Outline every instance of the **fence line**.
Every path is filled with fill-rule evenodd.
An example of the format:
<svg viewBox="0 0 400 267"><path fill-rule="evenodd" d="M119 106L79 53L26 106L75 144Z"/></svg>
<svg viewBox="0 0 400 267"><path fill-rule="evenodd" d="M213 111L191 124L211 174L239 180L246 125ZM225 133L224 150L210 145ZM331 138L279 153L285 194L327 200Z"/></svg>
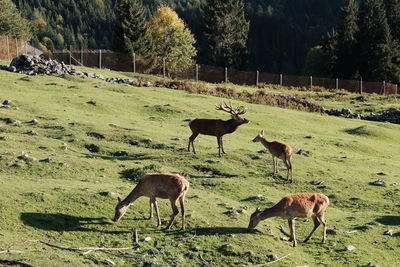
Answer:
<svg viewBox="0 0 400 267"><path fill-rule="evenodd" d="M242 71L231 68L218 67L201 64L196 64L191 66L184 71L177 73L168 73L168 68L166 60L162 60L162 65L150 73L164 76L168 75L174 78L188 79L213 83L225 83L229 82L240 85L259 86L262 84L272 84L291 87L322 87L328 89L344 89L350 92L360 93L393 94L399 94L398 88L397 84L388 83L384 81L380 82L372 82L360 80L353 80L290 75L266 73L257 71ZM65 63L89 67L102 68L119 71L145 73L148 68L138 56L133 53L124 53L107 50L91 50L80 47L70 46L69 49L57 50L53 51L52 57ZM10 61L20 53L27 53L27 43L24 41L0 36L0 60L6 60Z"/></svg>

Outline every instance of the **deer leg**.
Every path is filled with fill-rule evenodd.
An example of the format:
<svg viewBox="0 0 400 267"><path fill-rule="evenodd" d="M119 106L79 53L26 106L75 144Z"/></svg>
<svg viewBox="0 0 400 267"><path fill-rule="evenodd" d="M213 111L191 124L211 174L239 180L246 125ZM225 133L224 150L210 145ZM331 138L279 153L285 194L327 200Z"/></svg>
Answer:
<svg viewBox="0 0 400 267"><path fill-rule="evenodd" d="M160 218L159 211L157 201L154 197L154 206L156 211L157 221L157 226L158 228L161 224L161 220Z"/></svg>
<svg viewBox="0 0 400 267"><path fill-rule="evenodd" d="M294 218L290 218L288 219L290 230L290 236L291 234L290 240L293 241L293 247L296 247L297 246L297 242L295 234L295 222Z"/></svg>
<svg viewBox="0 0 400 267"><path fill-rule="evenodd" d="M223 155L224 154L226 154L224 150L223 144L223 140L221 135L220 139L220 143Z"/></svg>
<svg viewBox="0 0 400 267"><path fill-rule="evenodd" d="M179 212L179 211L176 205L176 199L170 199L171 204L173 212L173 213L169 222L165 229L168 230L170 229L173 222L176 216Z"/></svg>
<svg viewBox="0 0 400 267"><path fill-rule="evenodd" d="M194 154L196 154L194 146L194 141L198 135L198 133L194 133L189 137L188 152L190 152L190 144L192 144L192 149Z"/></svg>
<svg viewBox="0 0 400 267"><path fill-rule="evenodd" d="M289 157L288 160L288 162L290 170L290 174L291 182L293 182L293 172L292 174L293 170L292 164L291 160L291 157Z"/></svg>
<svg viewBox="0 0 400 267"><path fill-rule="evenodd" d="M289 181L290 168L289 163L288 163L286 158L283 160L285 165L287 169L287 181Z"/></svg>
<svg viewBox="0 0 400 267"><path fill-rule="evenodd" d="M317 215L317 220L318 218L319 222L323 224L323 236L322 243L324 244L326 241L326 236L327 224L325 216L325 214L323 213Z"/></svg>
<svg viewBox="0 0 400 267"><path fill-rule="evenodd" d="M275 158L276 157L272 156L273 162L273 177L275 177Z"/></svg>
<svg viewBox="0 0 400 267"><path fill-rule="evenodd" d="M148 220L151 220L153 217L153 203L154 199L152 198L151 197L149 203L150 201L150 214Z"/></svg>
<svg viewBox="0 0 400 267"><path fill-rule="evenodd" d="M218 148L219 157L221 157L221 142L220 137L217 136Z"/></svg>
<svg viewBox="0 0 400 267"><path fill-rule="evenodd" d="M185 210L184 203L185 197L184 195L178 200L180 201L181 211L182 221L182 225L181 230L184 230L185 228Z"/></svg>
<svg viewBox="0 0 400 267"><path fill-rule="evenodd" d="M306 238L304 241L305 242L306 242L310 239L312 235L318 227L319 227L320 223L315 214L314 216L313 214L312 218L314 223L314 227L310 233Z"/></svg>

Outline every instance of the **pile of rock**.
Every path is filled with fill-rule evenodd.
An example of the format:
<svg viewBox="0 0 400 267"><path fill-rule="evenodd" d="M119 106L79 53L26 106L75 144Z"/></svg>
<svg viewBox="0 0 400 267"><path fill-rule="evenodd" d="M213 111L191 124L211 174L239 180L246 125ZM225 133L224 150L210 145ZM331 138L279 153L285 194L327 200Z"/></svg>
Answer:
<svg viewBox="0 0 400 267"><path fill-rule="evenodd" d="M48 75L58 75L67 74L79 76L83 76L87 77L100 79L105 80L104 76L91 73L78 71L72 66L68 66L63 62L59 62L55 60L49 59L44 59L37 56L24 55L20 55L12 60L9 66L0 65L0 70L6 70L12 72L24 73L28 75L37 75L41 74Z"/></svg>
<svg viewBox="0 0 400 267"><path fill-rule="evenodd" d="M344 108L340 110L341 109L337 109L331 108L333 109L325 110L326 114L334 116L340 116L348 118L353 118L372 121L385 122L389 122L393 123L400 124L400 109L398 109L388 110L378 114L372 113L368 115L362 115L359 113L353 113L350 109Z"/></svg>

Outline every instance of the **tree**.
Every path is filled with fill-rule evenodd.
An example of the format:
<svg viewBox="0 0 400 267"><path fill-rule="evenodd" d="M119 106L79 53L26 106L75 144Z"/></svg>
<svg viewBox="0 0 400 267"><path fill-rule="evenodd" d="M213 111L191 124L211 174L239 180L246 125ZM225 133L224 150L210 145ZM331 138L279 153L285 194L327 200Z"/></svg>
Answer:
<svg viewBox="0 0 400 267"><path fill-rule="evenodd" d="M207 42L206 53L208 55L208 59L214 64L221 66L240 68L244 66L247 60L247 43L249 28L249 22L245 20L244 9L244 5L242 0L209 0L205 8L204 34Z"/></svg>
<svg viewBox="0 0 400 267"><path fill-rule="evenodd" d="M329 56L327 52L323 50L322 46L316 46L312 48L311 48L306 58L306 61L303 70L303 74L309 76L311 76L326 77L331 75L329 66L325 63L329 62Z"/></svg>
<svg viewBox="0 0 400 267"><path fill-rule="evenodd" d="M360 61L359 64L360 75L365 79L380 81L384 80L394 82L398 81L400 75L399 54L399 49L397 44L393 40L391 36L383 3L383 0L365 0L360 4L359 21L358 47Z"/></svg>
<svg viewBox="0 0 400 267"><path fill-rule="evenodd" d="M341 21L338 27L337 32L337 42L335 54L336 58L336 61L333 67L333 72L336 77L345 78L352 78L357 71L357 66L356 61L354 57L357 41L356 36L359 30L358 25L358 5L355 0L346 0L341 14Z"/></svg>
<svg viewBox="0 0 400 267"><path fill-rule="evenodd" d="M157 66L162 66L163 59L165 59L167 64L168 72L175 72L183 70L190 66L192 63L192 58L196 56L197 52L194 46L195 40L192 34L185 24L171 8L165 6L156 10L149 22L149 29L148 29L154 45L153 52Z"/></svg>
<svg viewBox="0 0 400 267"><path fill-rule="evenodd" d="M122 31L123 49L128 52L134 52L138 54L143 55L148 54L152 48L152 44L148 34L144 8L139 0L123 0L119 6L118 13L119 25Z"/></svg>
<svg viewBox="0 0 400 267"><path fill-rule="evenodd" d="M32 38L31 30L29 22L21 16L21 14L14 4L9 0L0 0L0 35L4 35L18 39L29 40Z"/></svg>
<svg viewBox="0 0 400 267"><path fill-rule="evenodd" d="M391 32L393 39L397 41L398 42L400 42L400 0L388 0L387 5L387 12L388 22Z"/></svg>

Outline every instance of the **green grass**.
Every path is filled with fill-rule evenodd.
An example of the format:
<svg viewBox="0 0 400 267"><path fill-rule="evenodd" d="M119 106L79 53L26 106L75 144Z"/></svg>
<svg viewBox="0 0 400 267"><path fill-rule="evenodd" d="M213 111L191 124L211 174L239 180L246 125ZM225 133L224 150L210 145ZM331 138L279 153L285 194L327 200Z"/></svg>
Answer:
<svg viewBox="0 0 400 267"><path fill-rule="evenodd" d="M324 263L330 266L365 266L370 262L384 266L397 266L400 241L399 187L389 185L400 180L399 166L400 156L400 125L347 119L232 101L234 105L241 104L249 108L246 116L252 123L240 127L236 133L224 137L226 155L218 159L216 137L199 136L196 140L197 155L185 152L190 131L187 120L199 117L224 119L229 116L213 109L222 99L162 88L144 88L110 84L97 80L74 77L33 77L0 71L0 100L11 99L13 108L0 110L0 137L11 137L0 141L0 248L23 252L0 254L0 259L21 260L35 266L56 266L108 265L108 259L120 266L150 265L161 266L173 265L194 266L202 263L200 256L211 265L216 266L262 264L284 255L291 254L274 266L316 266ZM117 200L113 192L126 196L136 184L127 177L128 170L146 167L154 164L159 171L183 173L191 183L187 201L187 231L179 231L179 215L172 231L163 231L155 228L156 220L146 221L149 211L148 198L138 199L120 222L115 224L111 220ZM283 236L277 228L281 224L288 230L286 221L280 218L272 218L262 222L257 228L261 232L247 233L246 229L250 215L256 207L269 207L286 195L301 192L320 192L329 196L331 201L327 214L329 232L327 244L321 246L322 228L318 230L308 244L299 243L297 248L291 248L291 242L279 240ZM262 128L268 138L289 143L296 150L303 149L311 152L311 157L294 155L294 184L272 178L272 160L268 154L256 153L264 147L251 141ZM132 229L138 229L140 245L136 250L130 250L137 258L123 258L101 252L82 253L51 248L36 241L41 240L58 245L77 247L127 247L132 245L133 239ZM298 219L296 226L298 239L303 239L312 228L312 222ZM159 200L160 212L164 221L170 217L171 209L167 200ZM338 107L347 105L346 99L324 98L324 106ZM385 97L371 96L371 106L386 106ZM107 77L125 77L129 74L95 70ZM18 159L23 151L38 160L26 162ZM97 145L101 151L92 154L84 147L91 144ZM386 186L375 186L368 184L378 179L386 179ZM22 121L20 127L6 124L6 118ZM357 229L374 220L378 223L365 231ZM246 213L231 215L230 210L248 208ZM264 199L245 200L255 194L264 194ZM112 156L116 151L126 151L129 155L120 157ZM344 251L345 245L354 245L357 249L353 251ZM394 237L382 235L388 229L393 229ZM103 134L104 139L98 139L87 133ZM308 97L317 99L318 93L307 92ZM305 93L282 88L280 92ZM325 181L322 185L312 185L313 180ZM252 160L253 155L260 155L262 159ZM199 166L211 170L199 172ZM49 162L39 161L49 157L53 159ZM149 242L142 241L147 236L153 239ZM28 123L34 118L38 120L37 124ZM393 98L393 105L398 106L397 98ZM251 90L245 87L235 87L239 90ZM282 176L286 172L280 162ZM27 134L33 129L38 135ZM212 174L221 173L232 178ZM96 105L88 104L91 99ZM134 141L139 145L128 144Z"/></svg>

